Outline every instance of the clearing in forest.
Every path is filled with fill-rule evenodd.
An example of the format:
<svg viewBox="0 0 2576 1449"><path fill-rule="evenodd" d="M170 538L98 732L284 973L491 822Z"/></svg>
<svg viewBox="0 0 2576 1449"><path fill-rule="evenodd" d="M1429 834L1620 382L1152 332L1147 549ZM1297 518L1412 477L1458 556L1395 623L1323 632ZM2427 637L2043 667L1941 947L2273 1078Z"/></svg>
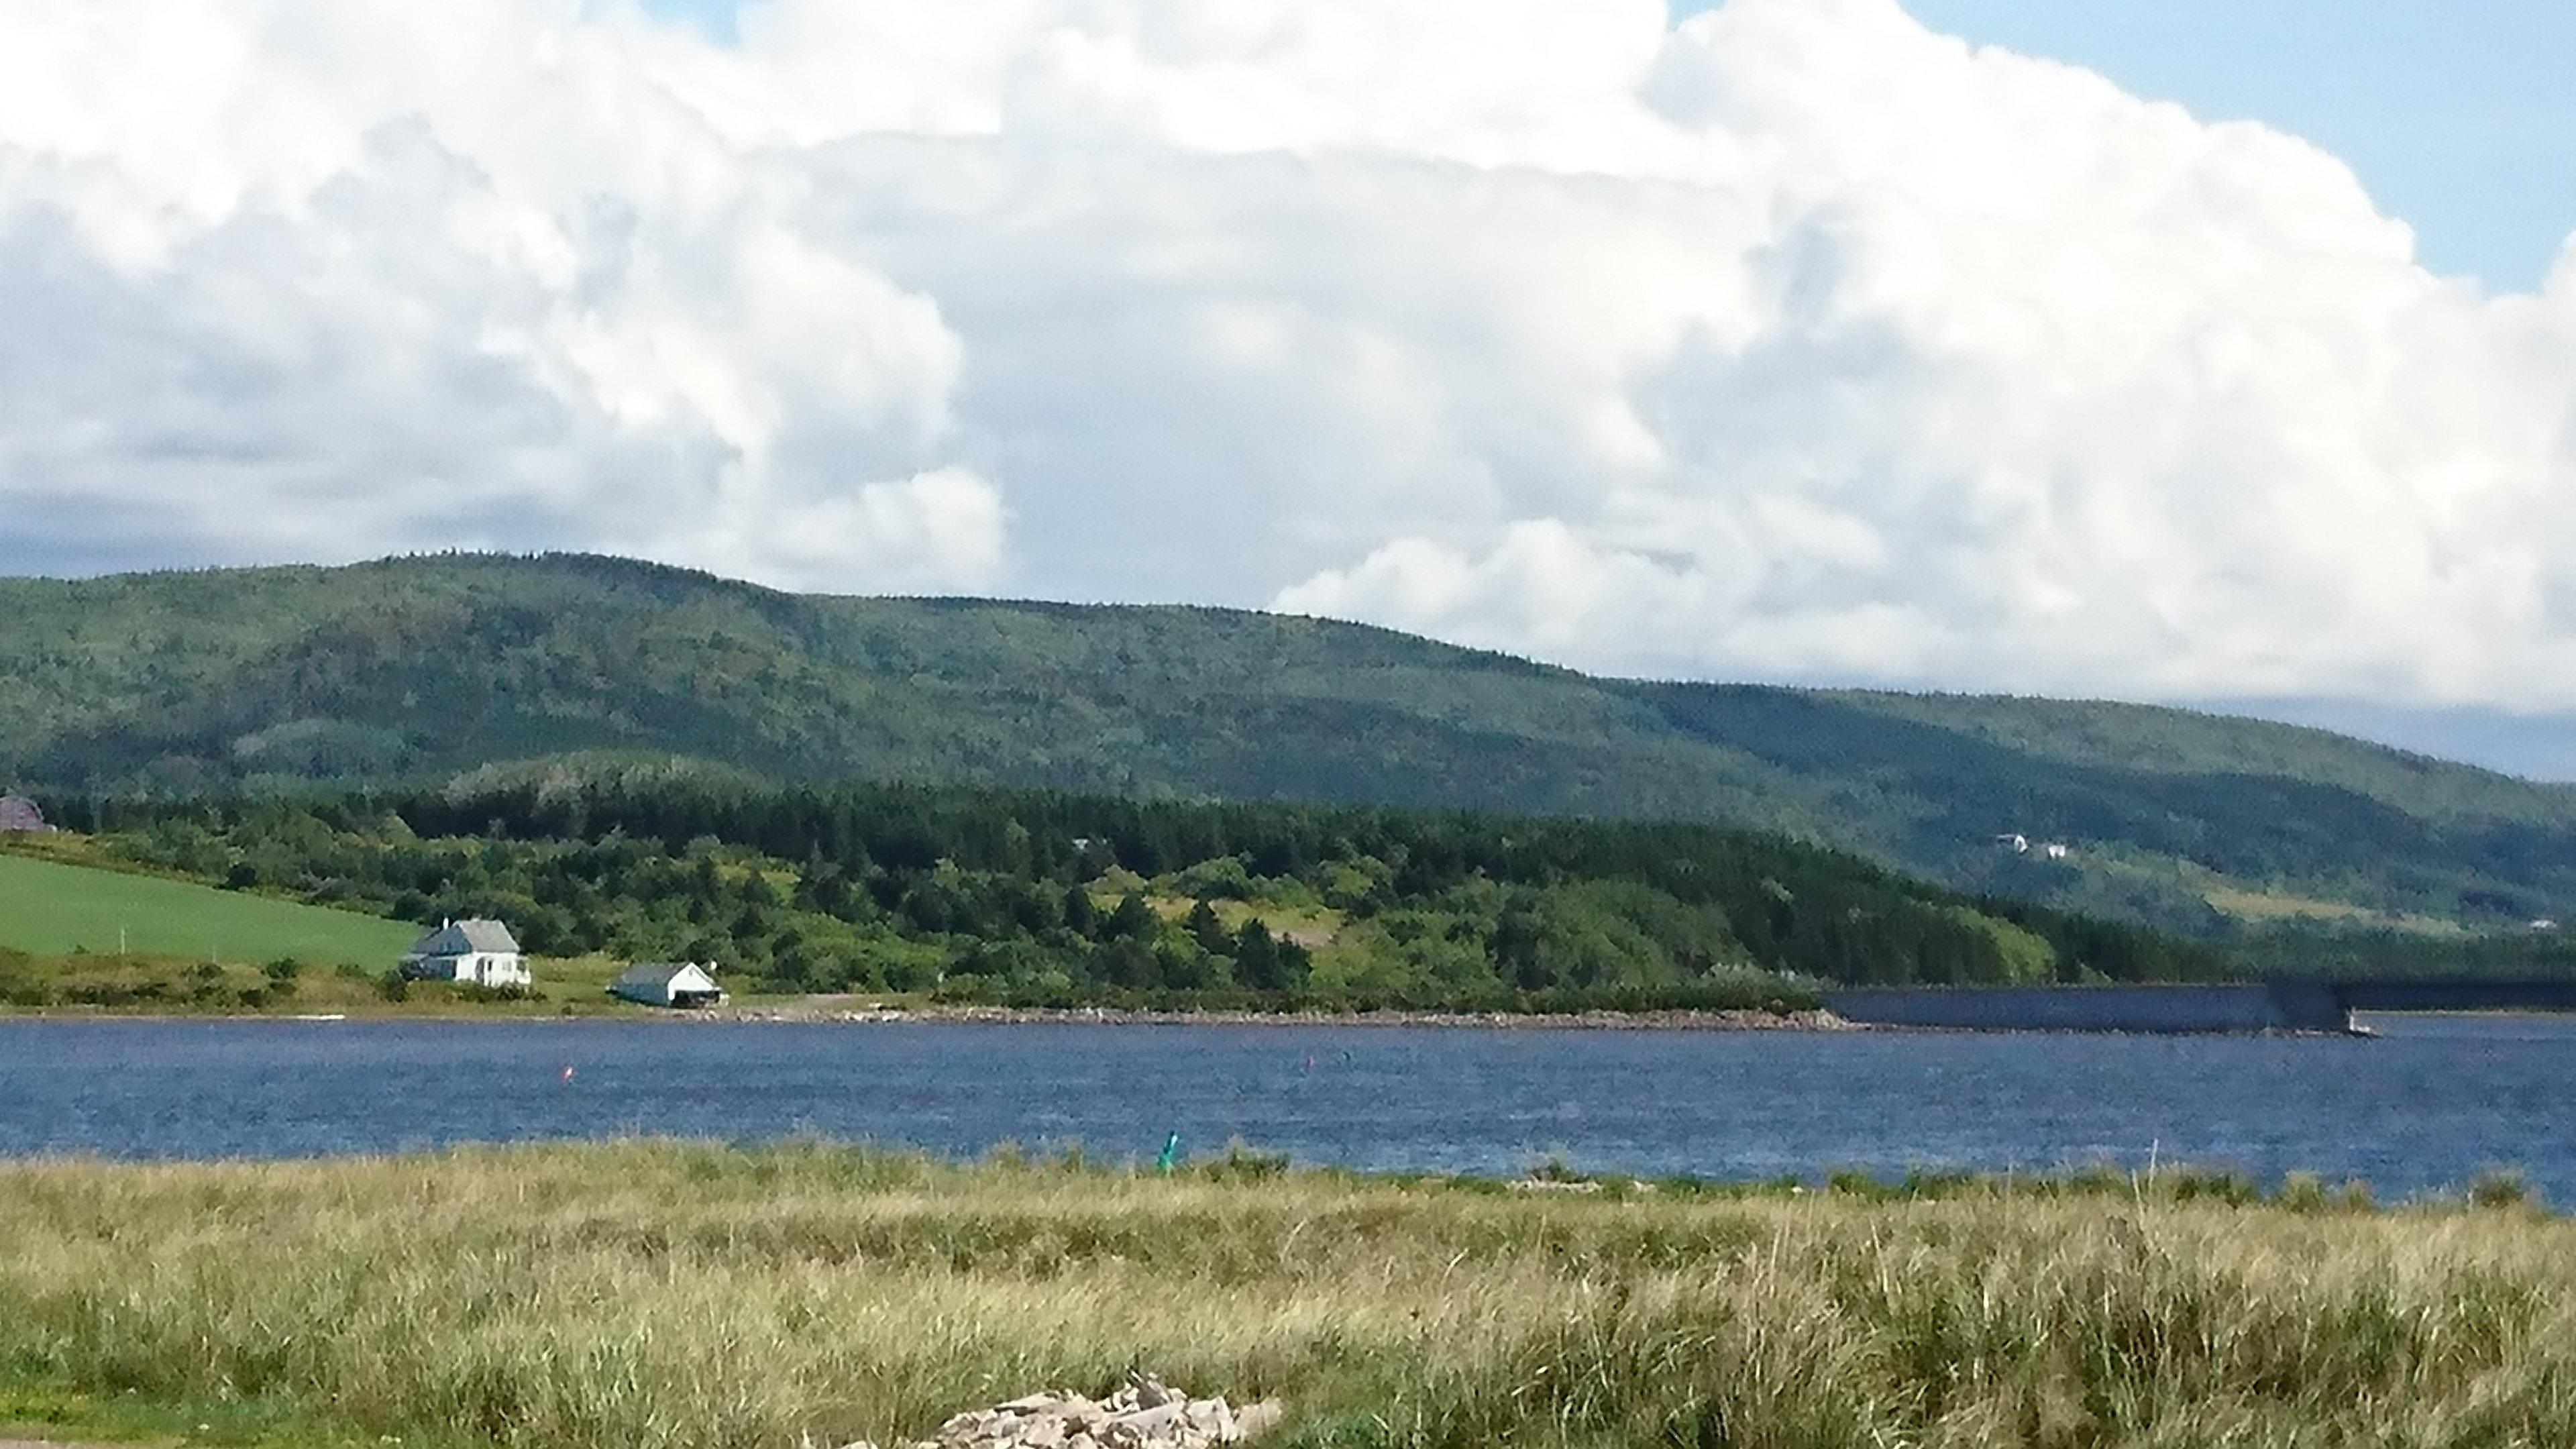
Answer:
<svg viewBox="0 0 2576 1449"><path fill-rule="evenodd" d="M42 955L130 953L258 963L287 956L314 964L351 964L390 968L419 932L415 926L387 919L152 877L0 853L0 947Z"/></svg>

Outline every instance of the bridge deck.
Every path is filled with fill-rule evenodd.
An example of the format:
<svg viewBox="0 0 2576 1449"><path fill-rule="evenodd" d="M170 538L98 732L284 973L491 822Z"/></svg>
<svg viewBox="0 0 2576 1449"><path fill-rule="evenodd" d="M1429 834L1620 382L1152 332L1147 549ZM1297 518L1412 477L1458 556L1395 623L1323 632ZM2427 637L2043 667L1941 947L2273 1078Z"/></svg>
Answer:
<svg viewBox="0 0 2576 1449"><path fill-rule="evenodd" d="M2333 983L2333 989L2346 1011L2379 1012L2576 1011L2576 981L2499 981L2382 980Z"/></svg>
<svg viewBox="0 0 2576 1449"><path fill-rule="evenodd" d="M1869 1025L1966 1030L2085 1031L2137 1033L2340 1033L2352 1031L2354 1012L2576 1011L2576 981L2334 980L2276 980L2228 984L1835 988L1824 993L1829 1009L1851 1021Z"/></svg>

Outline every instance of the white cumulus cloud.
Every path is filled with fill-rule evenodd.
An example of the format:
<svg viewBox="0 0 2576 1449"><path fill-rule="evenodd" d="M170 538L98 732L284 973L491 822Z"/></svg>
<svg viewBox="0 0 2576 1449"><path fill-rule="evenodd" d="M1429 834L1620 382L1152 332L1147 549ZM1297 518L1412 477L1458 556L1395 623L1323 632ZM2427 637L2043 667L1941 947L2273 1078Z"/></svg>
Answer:
<svg viewBox="0 0 2576 1449"><path fill-rule="evenodd" d="M2135 98L2090 73L1934 35L1889 0L1737 0L1677 27L1646 0L757 0L733 45L580 1L0 0L0 567L63 570L470 547L605 547L806 587L1217 600L1355 617L1606 669L2195 698L2333 696L2539 709L2576 707L2576 251L2540 293L2498 296L2428 273L2343 164L2292 137Z"/></svg>

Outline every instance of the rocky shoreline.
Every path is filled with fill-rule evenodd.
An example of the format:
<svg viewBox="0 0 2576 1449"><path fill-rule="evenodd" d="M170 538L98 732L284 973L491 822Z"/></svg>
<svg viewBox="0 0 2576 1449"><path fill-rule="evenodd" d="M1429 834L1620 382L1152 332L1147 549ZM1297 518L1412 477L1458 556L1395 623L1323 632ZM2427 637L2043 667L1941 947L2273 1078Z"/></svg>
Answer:
<svg viewBox="0 0 2576 1449"><path fill-rule="evenodd" d="M1866 1029L1821 1009L1786 1012L1680 1010L1562 1013L1469 1013L1393 1010L1369 1012L1298 1012L1135 1010L1108 1008L1025 1008L978 1006L898 1007L872 1003L852 1006L803 1004L732 1007L692 1014L699 1019L738 1022L819 1022L865 1024L922 1023L995 1025L1436 1027L1492 1030L1543 1029L1847 1032Z"/></svg>
<svg viewBox="0 0 2576 1449"><path fill-rule="evenodd" d="M376 1011L360 1008L330 1013L137 1011L73 1007L0 1008L0 1020L171 1022L663 1022L678 1024L898 1024L1143 1026L1430 1027L1481 1030L1561 1029L1565 1030L1847 1033L1874 1030L1819 1009L1788 1012L1668 1010L1635 1012L1531 1013L1457 1013L1395 1010L1364 1012L1157 1011L1098 1008L765 1004L692 1010L547 1012L486 1010Z"/></svg>

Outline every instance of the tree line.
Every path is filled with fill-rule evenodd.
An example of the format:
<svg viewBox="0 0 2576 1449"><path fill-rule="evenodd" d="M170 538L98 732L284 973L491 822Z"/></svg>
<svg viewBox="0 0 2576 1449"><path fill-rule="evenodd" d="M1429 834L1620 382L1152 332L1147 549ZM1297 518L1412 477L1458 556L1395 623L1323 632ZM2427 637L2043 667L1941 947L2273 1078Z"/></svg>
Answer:
<svg viewBox="0 0 2576 1449"><path fill-rule="evenodd" d="M1721 1004L1796 999L1799 982L1880 983L2210 979L2229 969L2214 952L2146 930L1999 900L1962 897L1841 853L1774 835L1691 825L1506 817L1359 807L1128 800L1037 791L891 785L776 787L709 772L632 767L482 775L438 790L175 802L104 798L53 802L133 861L229 885L422 921L476 914L506 919L536 953L712 960L765 989L935 991L960 998L1073 1003L1094 1000L1305 1001L1487 1009L1544 1004Z"/></svg>

